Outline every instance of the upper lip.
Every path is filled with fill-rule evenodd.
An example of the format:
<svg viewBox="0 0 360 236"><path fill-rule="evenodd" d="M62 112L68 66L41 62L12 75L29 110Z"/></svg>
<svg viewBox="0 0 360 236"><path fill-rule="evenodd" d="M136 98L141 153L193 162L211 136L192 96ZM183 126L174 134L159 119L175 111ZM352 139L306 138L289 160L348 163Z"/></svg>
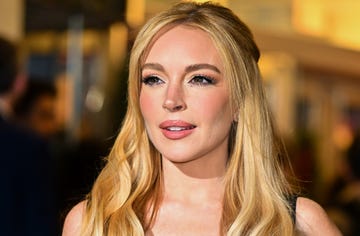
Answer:
<svg viewBox="0 0 360 236"><path fill-rule="evenodd" d="M158 126L162 129L167 129L173 127L178 127L182 128L191 129L196 127L195 125L184 121L178 120L167 120L163 122Z"/></svg>

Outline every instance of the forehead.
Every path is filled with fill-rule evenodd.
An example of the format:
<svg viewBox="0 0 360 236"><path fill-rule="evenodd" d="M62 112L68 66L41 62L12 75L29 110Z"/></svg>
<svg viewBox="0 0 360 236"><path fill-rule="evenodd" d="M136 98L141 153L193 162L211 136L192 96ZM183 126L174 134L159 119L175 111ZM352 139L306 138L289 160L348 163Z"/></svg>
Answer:
<svg viewBox="0 0 360 236"><path fill-rule="evenodd" d="M214 44L212 39L208 33L201 29L196 27L185 25L178 25L171 27L165 27L156 34L148 48L145 58L144 57L145 61L157 59L159 55L169 55L168 59L176 60L180 56L191 56L199 60L203 60L207 61L221 64L220 56L218 51Z"/></svg>

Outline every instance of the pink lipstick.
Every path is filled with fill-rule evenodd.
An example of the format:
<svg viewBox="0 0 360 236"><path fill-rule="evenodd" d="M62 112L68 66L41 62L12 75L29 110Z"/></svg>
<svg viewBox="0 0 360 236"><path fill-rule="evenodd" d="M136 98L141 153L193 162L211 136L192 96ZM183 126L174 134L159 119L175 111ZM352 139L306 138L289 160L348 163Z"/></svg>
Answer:
<svg viewBox="0 0 360 236"><path fill-rule="evenodd" d="M193 132L196 127L195 125L183 121L177 120L168 120L163 122L158 126L160 127L163 134L166 138L173 140L181 139L189 135Z"/></svg>

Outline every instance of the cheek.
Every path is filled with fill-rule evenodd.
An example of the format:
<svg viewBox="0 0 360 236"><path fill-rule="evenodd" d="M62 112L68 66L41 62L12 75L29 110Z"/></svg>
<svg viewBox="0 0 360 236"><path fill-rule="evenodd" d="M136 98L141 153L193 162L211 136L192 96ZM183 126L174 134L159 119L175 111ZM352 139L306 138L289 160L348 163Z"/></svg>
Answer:
<svg viewBox="0 0 360 236"><path fill-rule="evenodd" d="M151 141L154 140L153 137L153 132L151 132L151 125L149 124L153 124L155 122L154 119L155 118L154 115L157 114L155 100L154 96L149 93L145 92L141 92L140 95L139 100L141 113L143 117L144 121L145 128L148 136Z"/></svg>
<svg viewBox="0 0 360 236"><path fill-rule="evenodd" d="M232 121L232 117L230 109L230 107L227 96L223 95L214 94L213 96L207 96L206 98L200 99L197 100L197 113L201 116L199 117L206 117L211 120L217 121L220 120L223 122L225 122L229 120L230 122Z"/></svg>
<svg viewBox="0 0 360 236"><path fill-rule="evenodd" d="M150 93L145 92L141 92L140 95L139 99L140 105L140 109L143 116L145 120L146 121L150 116L151 118L151 114L154 114L155 102L155 101L151 95Z"/></svg>

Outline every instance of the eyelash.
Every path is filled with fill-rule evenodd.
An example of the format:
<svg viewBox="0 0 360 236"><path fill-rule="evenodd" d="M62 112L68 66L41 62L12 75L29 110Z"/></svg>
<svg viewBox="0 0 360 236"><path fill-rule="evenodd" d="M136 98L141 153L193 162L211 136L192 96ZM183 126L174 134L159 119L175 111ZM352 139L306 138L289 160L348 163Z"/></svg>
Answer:
<svg viewBox="0 0 360 236"><path fill-rule="evenodd" d="M153 75L149 75L151 76L148 76L142 79L142 83L144 83L146 85L151 86L158 85L164 83L159 77Z"/></svg>
<svg viewBox="0 0 360 236"><path fill-rule="evenodd" d="M210 85L215 84L215 79L211 77L204 75L197 75L193 76L189 82L191 84L202 86ZM199 81L194 81L196 80L201 80Z"/></svg>
<svg viewBox="0 0 360 236"><path fill-rule="evenodd" d="M190 79L188 83L192 85L204 86L216 84L214 83L216 82L214 78L204 75L195 75ZM164 83L164 81L159 78L160 77L153 75L149 75L151 76L146 76L146 77L142 79L142 83L146 84L144 85L152 86L159 85Z"/></svg>

